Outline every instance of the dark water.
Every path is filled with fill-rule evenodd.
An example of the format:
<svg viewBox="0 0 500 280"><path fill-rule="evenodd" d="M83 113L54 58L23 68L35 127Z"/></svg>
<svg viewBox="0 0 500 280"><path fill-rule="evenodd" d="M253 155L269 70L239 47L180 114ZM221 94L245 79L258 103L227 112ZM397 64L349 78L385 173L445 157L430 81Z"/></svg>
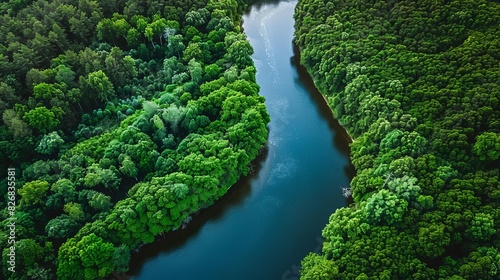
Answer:
<svg viewBox="0 0 500 280"><path fill-rule="evenodd" d="M297 279L300 260L309 252L318 250L321 243L321 231L335 209L346 205L346 200L342 197L341 186L348 186L352 175L348 154L348 141L342 129L332 117L328 107L322 97L314 88L303 68L297 68L298 60L292 44L293 28L293 13L296 1L267 1L255 5L244 17L243 27L255 51L253 58L257 69L257 80L261 88L260 94L266 97L266 105L271 116L270 131L267 150L255 163L255 173L241 181L230 189L229 193L211 207L196 215L186 229L167 234L164 240L145 246L132 258L130 275L135 279L189 279L223 279L234 280Z"/></svg>

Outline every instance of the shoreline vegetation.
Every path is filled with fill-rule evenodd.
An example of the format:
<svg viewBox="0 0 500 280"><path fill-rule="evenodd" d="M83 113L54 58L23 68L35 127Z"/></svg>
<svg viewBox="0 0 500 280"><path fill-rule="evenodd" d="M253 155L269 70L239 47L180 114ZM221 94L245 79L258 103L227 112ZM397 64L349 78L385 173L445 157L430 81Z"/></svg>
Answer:
<svg viewBox="0 0 500 280"><path fill-rule="evenodd" d="M300 47L301 61L341 124L357 140L351 144L351 160L357 172L351 183L353 205L334 212L322 233L325 240L321 254L311 253L302 260L301 279L498 279L500 272L500 188L498 167L500 163L500 55L500 4L492 1L380 1L300 0L295 11L295 43Z"/></svg>
<svg viewBox="0 0 500 280"><path fill-rule="evenodd" d="M345 127L341 125L344 136L348 141L350 143L354 143L355 141L355 139L350 135L348 131ZM320 93L321 96L325 102L325 104L326 104L330 107L332 114L333 115L336 120L337 118L338 117L334 115L333 110L330 106L328 101L326 95Z"/></svg>
<svg viewBox="0 0 500 280"><path fill-rule="evenodd" d="M190 215L213 204L242 176L251 172L251 163L266 145L269 117L255 80L255 70L251 56L253 49L239 27L242 14L248 3L244 1L193 0L189 1L130 1L108 2L59 0L54 2L39 0L0 4L1 33L9 35L0 39L0 136L3 170L15 165L18 196L14 215L16 219L16 261L15 274L8 270L8 236L2 231L0 237L3 277L9 279L97 279L128 270L131 252L166 232L182 227ZM8 211L2 211L2 227L8 223ZM1 187L0 195L7 196L7 188ZM4 199L0 205L7 209Z"/></svg>
<svg viewBox="0 0 500 280"><path fill-rule="evenodd" d="M311 81L312 85L319 95L325 102L329 109L332 114L333 118L336 120L338 120L337 116L334 113L332 108L331 107L326 95L324 94L317 88L312 76L309 73L306 67L300 63L301 55L300 51L300 47L294 42L293 41L294 55L297 56L297 66L303 68L306 74ZM343 136L347 139L349 143L353 143L355 140L349 133L346 128L339 123Z"/></svg>

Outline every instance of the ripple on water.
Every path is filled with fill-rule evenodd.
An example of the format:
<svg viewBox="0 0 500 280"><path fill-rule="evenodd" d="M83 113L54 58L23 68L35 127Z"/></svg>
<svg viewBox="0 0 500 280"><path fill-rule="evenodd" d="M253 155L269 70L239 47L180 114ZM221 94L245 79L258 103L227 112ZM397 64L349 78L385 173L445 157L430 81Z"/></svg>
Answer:
<svg viewBox="0 0 500 280"><path fill-rule="evenodd" d="M275 165L271 171L268 179L267 182L268 185L273 185L282 180L293 175L297 170L298 168L296 160L290 156L286 157L284 156L282 161L275 164Z"/></svg>
<svg viewBox="0 0 500 280"><path fill-rule="evenodd" d="M277 69L276 61L275 56L274 49L272 46L271 40L266 27L266 23L277 11L274 12L269 14L261 20L260 26L259 33L263 40L265 47L265 51L268 59L268 66L270 67L273 79L273 84L277 85L279 82L279 73Z"/></svg>

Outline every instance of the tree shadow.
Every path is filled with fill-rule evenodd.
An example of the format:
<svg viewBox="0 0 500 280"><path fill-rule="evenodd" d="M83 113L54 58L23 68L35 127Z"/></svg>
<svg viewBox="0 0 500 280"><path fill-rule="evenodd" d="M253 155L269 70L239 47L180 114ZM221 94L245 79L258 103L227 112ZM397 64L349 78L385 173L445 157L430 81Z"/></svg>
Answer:
<svg viewBox="0 0 500 280"><path fill-rule="evenodd" d="M290 60L292 67L298 74L298 78L294 81L304 87L315 104L322 118L327 122L329 127L334 133L333 141L334 145L346 158L350 158L350 149L349 144L352 143L352 139L345 129L345 128L341 126L339 122L334 116L332 111L325 98L316 87L311 77L304 66L300 65L300 53L297 45L293 44L293 56ZM352 179L356 173L354 167L349 160L349 165L345 166L344 171L348 178Z"/></svg>
<svg viewBox="0 0 500 280"><path fill-rule="evenodd" d="M196 237L207 222L215 222L224 217L224 215L240 205L250 196L251 190L252 182L258 178L261 169L268 157L268 148L267 145L261 150L261 152L251 163L252 169L250 173L246 176L241 177L240 180L233 185L224 196L219 199L212 205L192 215L192 219L184 228L168 232L163 235L158 236L155 242L145 245L131 255L130 268L127 274L131 276L137 276L141 271L145 263L156 258L161 254L165 254L176 250L182 247L190 240Z"/></svg>

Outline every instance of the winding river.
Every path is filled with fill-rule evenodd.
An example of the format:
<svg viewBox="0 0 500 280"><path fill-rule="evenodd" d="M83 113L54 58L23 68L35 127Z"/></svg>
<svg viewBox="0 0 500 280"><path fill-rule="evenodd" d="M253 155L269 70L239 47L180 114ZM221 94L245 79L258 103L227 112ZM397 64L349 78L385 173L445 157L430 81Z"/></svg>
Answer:
<svg viewBox="0 0 500 280"><path fill-rule="evenodd" d="M292 44L294 28L293 13L297 0L291 1L260 1L252 6L244 17L243 27L255 51L253 57L257 70L257 81L261 88L260 94L266 97L266 105L271 117L267 150L255 161L254 172L241 180L221 199L209 208L196 215L185 229L166 234L166 238L143 247L138 253L132 256L129 274L134 279L172 279L177 280L206 279L251 280L280 279L298 279L300 260L310 252L320 250L321 232L334 210L347 204L340 187L348 186L353 174L349 159L348 141L344 131L333 117L325 101L315 88L305 70L298 66L297 51Z"/></svg>

